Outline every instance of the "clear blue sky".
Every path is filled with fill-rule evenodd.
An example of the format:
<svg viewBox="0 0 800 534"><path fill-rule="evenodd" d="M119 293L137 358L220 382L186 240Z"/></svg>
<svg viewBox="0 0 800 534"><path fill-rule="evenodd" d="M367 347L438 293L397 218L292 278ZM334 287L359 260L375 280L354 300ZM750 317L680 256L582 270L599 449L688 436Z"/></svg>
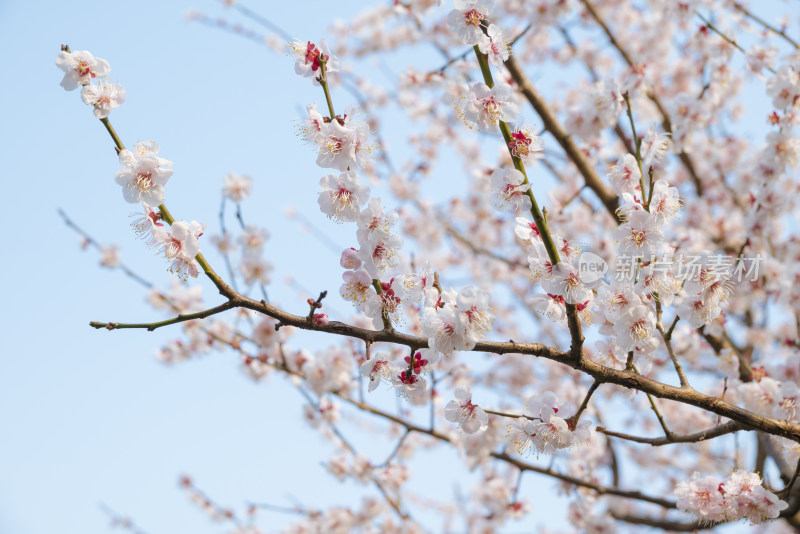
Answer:
<svg viewBox="0 0 800 534"><path fill-rule="evenodd" d="M162 155L174 161L175 174L167 189L168 206L177 217L205 221L215 233L222 178L228 172L248 173L255 177L254 196L244 205L245 217L273 231L267 250L277 269L271 295L290 309L302 311L302 299L281 282L290 272L312 291L337 289L340 272L333 254L282 216L285 205L294 205L339 243L353 244L351 229L330 224L316 209L316 185L320 172L309 149L296 140L292 122L307 103L321 98L319 89L293 75L291 60L240 38L184 21L185 13L193 7L214 15L225 11L213 0L141 1L134 5L104 2L14 2L0 1L0 56L6 82L0 88L0 178L5 187L8 228L0 255L4 305L0 314L0 534L105 532L109 520L97 509L100 501L133 518L150 534L224 532L186 500L176 483L179 473L191 473L201 487L224 504L238 507L247 499L286 505L290 494L310 505L356 502L359 488L337 484L320 466L328 448L301 420L301 396L280 378L257 386L244 377L230 354L217 354L169 369L158 363L152 352L179 330L99 332L88 327L88 321L144 321L160 317L144 303L143 292L121 273L99 268L95 252L78 250L76 235L63 226L56 211L60 207L101 242L120 244L124 261L164 289L172 282L164 264L135 239L128 227L132 205L125 204L112 177L118 166L108 135L78 96L60 89L61 73L53 63L62 42L77 50L88 50L112 63L111 78L126 86L128 101L110 117L125 144L154 138L162 146ZM268 14L298 38L318 39L334 17L350 15L363 7L354 2L253 2L249 6ZM553 482L530 476L522 489L533 501L537 518L527 524L563 525L563 505L550 498ZM440 473L464 469L454 455L423 456L413 481L451 496L452 481ZM376 443L363 449L382 459L389 445ZM352 101L343 91L335 96L339 109ZM287 518L268 515L280 526ZM214 292L204 283L209 304Z"/></svg>

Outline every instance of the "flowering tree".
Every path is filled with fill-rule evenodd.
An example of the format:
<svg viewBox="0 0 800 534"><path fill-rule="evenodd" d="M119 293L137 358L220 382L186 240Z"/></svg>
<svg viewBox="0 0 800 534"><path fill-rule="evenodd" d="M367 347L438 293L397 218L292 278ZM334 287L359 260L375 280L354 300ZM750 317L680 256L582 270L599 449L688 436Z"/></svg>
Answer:
<svg viewBox="0 0 800 534"><path fill-rule="evenodd" d="M602 532L624 529L696 530L742 520L778 531L800 527L800 422L797 411L800 377L800 279L795 177L800 145L793 128L800 119L800 46L783 24L773 25L739 1L721 0L623 2L616 0L455 0L452 10L425 0L381 5L330 29L335 41L290 41L295 73L319 88L320 103L310 102L297 130L322 171L296 180L320 183L316 198L321 212L352 229L352 247L341 251L341 298L355 306L352 314L332 319L325 308L326 290L303 304L268 299L271 265L263 256L268 229L245 224L242 210L254 184L249 176L225 176L222 203L233 202L241 228L237 238L223 225L208 238L205 223L175 219L167 207L166 186L174 171L153 140L127 148L108 117L126 101L123 86L105 81L110 63L64 45L57 58L65 91L79 90L115 143L121 168L114 177L127 203L141 205L132 227L181 280L206 276L220 296L205 304L200 286L177 283L167 290L150 289L148 299L169 318L147 323L91 322L96 329L181 329L158 356L170 365L210 351L234 351L249 378L283 375L303 393L305 418L339 449L326 463L331 475L373 487L376 495L346 508L293 507L299 517L289 532L423 532L442 528L417 514L431 496L416 495L405 486L417 452L451 446L481 478L465 500L428 506L452 530L489 533L537 512L519 486L523 477L550 477L569 504L568 522L581 531ZM412 64L386 89L348 68L348 59L387 53L407 44L429 43L443 64L428 72ZM394 445L386 459L367 458L338 426L342 409L384 422ZM210 500L188 477L180 481L196 502L239 534L259 532L256 506L244 518ZM445 198L425 198L423 184L452 179L452 165L438 172L436 160L454 155L461 159L469 185ZM381 118L390 104L400 106L406 119L391 122L392 129L417 128L407 136L411 156L398 160L383 140ZM270 31L266 39L223 21L214 24L275 47L283 30L242 5L230 6ZM149 288L145 274L124 267L115 248L99 245L64 216L68 223L103 253L102 265L120 268ZM547 99L529 74L534 69L575 80ZM770 125L765 139L752 139L741 118L746 100ZM329 333L330 347L312 351L305 343L302 330ZM354 94L361 108L340 110L336 93ZM403 399L398 409L385 401L396 394ZM753 85L762 102L745 93Z"/></svg>

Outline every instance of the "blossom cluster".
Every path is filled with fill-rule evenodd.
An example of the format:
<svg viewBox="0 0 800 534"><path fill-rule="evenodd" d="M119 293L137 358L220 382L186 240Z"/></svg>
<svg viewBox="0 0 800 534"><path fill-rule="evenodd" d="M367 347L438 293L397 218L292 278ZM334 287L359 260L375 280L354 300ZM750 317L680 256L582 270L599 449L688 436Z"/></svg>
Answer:
<svg viewBox="0 0 800 534"><path fill-rule="evenodd" d="M121 168L114 177L117 184L121 186L124 200L129 203L141 205L144 214L136 217L132 225L136 233L170 262L169 270L183 280L197 276L201 269L196 257L200 253L199 238L204 233L205 225L194 221L173 221L167 229L162 222L164 218L165 185L173 173L172 162L158 155L161 147L154 141L138 142L132 151L122 147L121 143L115 139ZM81 86L81 95L84 102L93 106L95 116L106 121L111 110L120 106L125 100L125 92L121 85L103 81L98 85L91 84L95 78L107 76L110 71L110 65L106 60L94 57L89 51L70 51L65 46L56 58L56 65L65 73L60 86L69 91Z"/></svg>
<svg viewBox="0 0 800 534"><path fill-rule="evenodd" d="M62 50L56 60L56 65L65 73L60 85L69 92L81 86L81 98L85 104L93 106L94 115L99 119L106 119L111 111L119 107L125 102L126 93L122 85L110 82L105 79L110 73L110 65L106 60L94 57L89 51L76 51Z"/></svg>
<svg viewBox="0 0 800 534"><path fill-rule="evenodd" d="M675 489L678 508L692 514L704 522L725 522L745 519L754 524L777 518L780 512L788 507L787 503L762 486L762 478L756 473L741 471L735 471L722 481L713 475L703 476L695 471L687 482L680 482Z"/></svg>
<svg viewBox="0 0 800 534"><path fill-rule="evenodd" d="M521 454L533 450L543 454L551 454L560 449L564 449L587 442L592 434L591 422L587 420L581 421L576 425L557 415L562 405L555 393L548 391L533 396L529 399L527 405L531 415L517 418L510 426L509 435L513 443Z"/></svg>
<svg viewBox="0 0 800 534"><path fill-rule="evenodd" d="M316 147L318 154L316 163L321 167L338 169L341 173L326 175L320 181L318 203L322 212L337 222L356 222L359 249L350 248L343 251L340 263L346 270L339 294L372 319L374 327L378 329L403 322L403 301L424 301L423 333L428 337L432 350L445 354L458 350L470 350L491 328L493 317L489 310L489 293L474 287L467 287L458 292L433 288L433 276L429 270L419 273L400 273L402 239L394 230L398 220L397 212L385 212L380 197L370 197L370 188L362 184L357 171L365 165L372 149L368 139L369 129L365 122L355 121L352 109L341 115L322 116L315 103L307 107L307 117L300 128L302 138ZM407 386L417 382L412 372L403 381ZM321 82L327 63L322 62L317 79ZM301 59L297 59L298 72L305 76L309 72L299 67ZM395 276L383 281L393 271ZM315 48L309 42L307 49Z"/></svg>

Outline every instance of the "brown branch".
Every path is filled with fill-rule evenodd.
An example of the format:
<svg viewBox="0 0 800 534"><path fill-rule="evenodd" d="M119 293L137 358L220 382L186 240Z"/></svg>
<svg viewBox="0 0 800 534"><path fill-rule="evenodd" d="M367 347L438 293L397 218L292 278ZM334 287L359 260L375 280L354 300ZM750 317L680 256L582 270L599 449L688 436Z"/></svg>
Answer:
<svg viewBox="0 0 800 534"><path fill-rule="evenodd" d="M656 326L663 339L669 355L679 379L681 387L689 387L689 383L684 371L675 354L671 341L674 329L679 319L677 315L669 329L665 331L661 318L662 312L660 301L656 299L657 322Z"/></svg>
<svg viewBox="0 0 800 534"><path fill-rule="evenodd" d="M651 394L647 393L646 395L649 402L654 413L655 414L660 425L665 434L666 439L671 439L673 434L672 433L667 426L665 421L656 404Z"/></svg>
<svg viewBox="0 0 800 534"><path fill-rule="evenodd" d="M582 414L588 406L589 401L596 390L600 384L596 379L589 388L580 406L574 415L566 420L572 429L577 425Z"/></svg>
<svg viewBox="0 0 800 534"><path fill-rule="evenodd" d="M685 523L663 519L658 519L640 516L617 514L612 511L611 514L614 519L632 524L660 528L666 531L687 532L692 532L702 530L708 530L713 528L721 523L707 522L702 522L698 521Z"/></svg>
<svg viewBox="0 0 800 534"><path fill-rule="evenodd" d="M779 492L778 493L787 498L791 493L792 488L796 480L800 474L800 461L798 461L797 466L789 482L784 489Z"/></svg>
<svg viewBox="0 0 800 534"><path fill-rule="evenodd" d="M182 314L170 319L158 322L148 323L114 323L90 322L89 325L97 329L104 328L108 330L127 329L145 329L148 331L153 331L162 327L187 321L198 319L203 319L216 314L232 309L237 306L231 300L210 309L194 313L186 314Z"/></svg>
<svg viewBox="0 0 800 534"><path fill-rule="evenodd" d="M648 444L654 446L661 446L676 443L695 443L736 432L742 430L751 430L744 426L735 422L729 422L718 426L691 434L681 435L670 434L669 436L656 438L641 437L609 430L603 427L598 426L597 431L608 436L638 443Z"/></svg>
<svg viewBox="0 0 800 534"><path fill-rule="evenodd" d="M577 358L570 352L566 352L538 343L518 343L512 340L507 342L495 342L483 341L476 344L472 351L499 354L522 354L541 357L561 363L591 376L600 383L611 383L644 392L653 396L695 406L761 431L800 442L800 424L761 416L715 397L709 396L690 388L681 388L668 385L643 376L633 370L618 370L601 365L586 358ZM248 309L261 313L279 321L277 328L288 325L301 329L357 338L369 343L386 342L404 345L413 349L428 348L428 339L399 332L389 328L378 331L358 327L335 321L324 325L309 323L306 318L288 313L265 301L258 301L239 294L226 285L222 292L230 301L222 306Z"/></svg>

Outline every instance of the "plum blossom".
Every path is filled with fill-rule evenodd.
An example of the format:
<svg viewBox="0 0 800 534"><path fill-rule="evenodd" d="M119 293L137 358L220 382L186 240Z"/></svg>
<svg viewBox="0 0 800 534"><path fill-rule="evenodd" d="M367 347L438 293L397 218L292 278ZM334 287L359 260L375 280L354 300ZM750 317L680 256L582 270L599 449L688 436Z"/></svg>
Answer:
<svg viewBox="0 0 800 534"><path fill-rule="evenodd" d="M482 35L477 44L481 52L487 56L490 63L499 67L510 57L510 45L506 36L502 29L495 24L490 24L487 30L486 35Z"/></svg>
<svg viewBox="0 0 800 534"><path fill-rule="evenodd" d="M712 475L702 476L695 471L687 482L679 482L674 491L677 501L678 509L690 513L702 521L715 521L722 522L746 519L753 524L760 524L767 520L777 518L782 510L788 508L788 504L763 487L761 478L755 473L740 471L735 471L722 481Z"/></svg>
<svg viewBox="0 0 800 534"><path fill-rule="evenodd" d="M612 285L602 284L598 287L598 301L607 321L614 323L632 306L642 304L641 299L635 291L633 286L625 282L614 279Z"/></svg>
<svg viewBox="0 0 800 534"><path fill-rule="evenodd" d="M412 369L415 374L420 374L430 372L439 360L439 353L428 349L420 349L411 356L404 357L405 364L410 369Z"/></svg>
<svg viewBox="0 0 800 534"><path fill-rule="evenodd" d="M407 369L402 369L399 373L392 377L392 384L399 396L406 398L411 402L418 404L422 401L426 401L429 397L427 394L430 388L430 383Z"/></svg>
<svg viewBox="0 0 800 534"><path fill-rule="evenodd" d="M530 296L526 300L527 306L534 312L541 316L546 317L555 323L561 325L566 325L566 309L564 305L564 296L549 294L535 294Z"/></svg>
<svg viewBox="0 0 800 534"><path fill-rule="evenodd" d="M252 184L253 180L251 176L229 173L224 178L224 186L221 194L234 202L239 203L250 195L252 191Z"/></svg>
<svg viewBox="0 0 800 534"><path fill-rule="evenodd" d="M495 317L490 311L489 301L490 297L489 292L473 286L469 286L462 289L457 296L458 320L459 328L462 329L467 343L463 350L470 350L491 330Z"/></svg>
<svg viewBox="0 0 800 534"><path fill-rule="evenodd" d="M115 174L115 182L122 186L123 198L130 203L138 203L143 202L152 206L163 204L165 197L164 186L174 172L171 168L172 162L158 156L158 145L153 142L137 144L134 151L122 150L119 154L119 160L123 168Z"/></svg>
<svg viewBox="0 0 800 534"><path fill-rule="evenodd" d="M294 41L289 44L289 48L295 57L295 71L299 76L306 77L313 77L314 83L318 85L317 80L322 73L321 70L323 62L325 66L325 73L335 72L339 70L339 60L331 54L325 39L319 40L319 47L310 41L306 42L298 41Z"/></svg>
<svg viewBox="0 0 800 534"><path fill-rule="evenodd" d="M527 402L527 406L529 411L533 417L543 420L549 420L551 416L555 415L559 410L560 403L558 398L554 392L550 391L545 392L540 394L536 394L530 397Z"/></svg>
<svg viewBox="0 0 800 534"><path fill-rule="evenodd" d="M459 428L464 432L468 434L472 434L476 432L485 430L488 425L488 416L486 412L477 405L472 403L471 392L470 387L460 387L455 389L454 395L455 399L451 401L446 405L444 413L446 420L457 423Z"/></svg>
<svg viewBox="0 0 800 534"><path fill-rule="evenodd" d="M304 417L313 429L319 428L323 422L328 423L334 423L341 418L341 414L338 405L333 402L327 397L324 396L320 398L318 405L306 404L303 407Z"/></svg>
<svg viewBox="0 0 800 534"><path fill-rule="evenodd" d="M765 158L776 165L778 168L789 167L796 167L800 158L800 139L796 138L791 132L788 131L770 132L766 138L767 146L763 153Z"/></svg>
<svg viewBox="0 0 800 534"><path fill-rule="evenodd" d="M497 126L500 121L513 122L519 117L520 109L517 103L513 102L513 89L509 84L499 83L490 89L485 83L477 82L469 85L469 93L462 111L465 119L474 124L481 130L489 130Z"/></svg>
<svg viewBox="0 0 800 534"><path fill-rule="evenodd" d="M107 118L112 110L118 108L125 102L126 94L124 87L116 83L103 82L98 85L84 85L81 91L81 97L84 103L93 107L94 114L96 118L101 119Z"/></svg>
<svg viewBox="0 0 800 534"><path fill-rule="evenodd" d="M333 456L326 465L328 472L341 482L345 480L349 470L348 462L349 458L349 454L344 453Z"/></svg>
<svg viewBox="0 0 800 534"><path fill-rule="evenodd" d="M438 297L438 292L434 286L435 276L429 265L425 265L416 273L406 273L398 275L396 278L407 300L416 301L423 300L428 303L434 300Z"/></svg>
<svg viewBox="0 0 800 534"><path fill-rule="evenodd" d="M754 370L753 375L753 380L739 385L738 390L742 403L747 409L756 413L768 416L772 416L778 406L784 399L782 384L768 375L766 371L760 370Z"/></svg>
<svg viewBox="0 0 800 534"><path fill-rule="evenodd" d="M514 231L517 241L523 248L527 249L534 244L541 242L540 232L536 224L524 217L516 217L515 220L517 224Z"/></svg>
<svg viewBox="0 0 800 534"><path fill-rule="evenodd" d="M475 502L480 503L493 515L505 515L513 497L512 488L502 477L495 476L478 485L473 492L473 498Z"/></svg>
<svg viewBox="0 0 800 534"><path fill-rule="evenodd" d="M629 214L627 222L614 231L613 235L619 242L619 253L626 256L649 259L657 254L663 239L663 233L657 226L653 216L648 212L641 210L636 210Z"/></svg>
<svg viewBox="0 0 800 534"><path fill-rule="evenodd" d="M422 328L423 333L429 340L429 347L433 350L447 355L457 350L471 350L486 334L492 328L494 317L489 308L490 293L472 286L464 288L457 294L452 290L444 291L436 303L428 303L424 306Z"/></svg>
<svg viewBox="0 0 800 534"><path fill-rule="evenodd" d="M531 186L526 180L525 175L517 169L497 169L492 174L491 181L492 187L495 192L495 205L501 209L508 209L515 212L530 210L531 204L530 200L526 193L530 190Z"/></svg>
<svg viewBox="0 0 800 534"><path fill-rule="evenodd" d="M552 276L542 281L542 286L549 294L563 296L566 303L571 304L582 304L593 299L592 291L581 281L577 269L569 263L560 262L552 269Z"/></svg>
<svg viewBox="0 0 800 534"><path fill-rule="evenodd" d="M583 99L580 105L575 106L569 111L566 124L567 128L576 135L588 141L593 142L599 137L603 129L614 125L623 107L623 99L618 85L612 80L598 81L593 85L590 98Z"/></svg>
<svg viewBox="0 0 800 534"><path fill-rule="evenodd" d="M676 294L680 292L681 287L681 283L675 278L657 262L653 262L641 269L638 276L638 279L634 287L635 291L641 295L647 295L658 294L659 301L663 306L667 306L671 305Z"/></svg>
<svg viewBox="0 0 800 534"><path fill-rule="evenodd" d="M556 416L550 416L547 420L537 421L521 417L516 419L510 426L509 437L519 453L523 454L532 449L544 454L551 454L560 449L568 448L573 444L574 436L565 420Z"/></svg>
<svg viewBox="0 0 800 534"><path fill-rule="evenodd" d="M162 215L160 211L142 202L143 214L138 216L136 213L131 214L132 221L131 226L138 237L145 240L148 246L152 246L153 242L153 237L152 232L155 227L163 227L161 220Z"/></svg>
<svg viewBox="0 0 800 534"><path fill-rule="evenodd" d="M374 292L372 284L372 277L364 270L345 271L342 276L344 282L340 288L340 296L347 301L353 302L356 307L361 309Z"/></svg>
<svg viewBox="0 0 800 534"><path fill-rule="evenodd" d="M699 328L712 322L722 311L717 301L712 299L694 298L687 298L678 308L677 312L680 317L687 319L694 328Z"/></svg>
<svg viewBox="0 0 800 534"><path fill-rule="evenodd" d="M118 246L114 245L110 245L108 246L101 246L100 251L102 255L100 265L104 267L112 269L121 266L121 255Z"/></svg>
<svg viewBox="0 0 800 534"><path fill-rule="evenodd" d="M184 280L189 276L196 277L199 272L199 265L195 257L200 251L198 238L204 233L204 225L197 222L176 221L171 226L168 232L164 227L154 227L153 235L159 249L167 259L173 261L169 270Z"/></svg>
<svg viewBox="0 0 800 534"><path fill-rule="evenodd" d="M401 290L397 281L393 279L390 283L381 283L382 293L375 292L367 299L364 305L364 313L373 320L373 326L379 330L384 328L384 315L394 324L402 323L402 299L399 295Z"/></svg>
<svg viewBox="0 0 800 534"><path fill-rule="evenodd" d="M357 221L358 226L357 237L359 244L363 245L367 244L374 233L378 232L386 236L390 235L399 218L397 212L393 211L388 213L384 212L380 197L375 197L370 199L367 207L362 210Z"/></svg>
<svg viewBox="0 0 800 534"><path fill-rule="evenodd" d="M669 222L677 218L679 215L682 203L678 189L670 186L665 180L657 180L653 185L653 189L649 205L649 211L653 219L654 224L660 228Z"/></svg>
<svg viewBox="0 0 800 534"><path fill-rule="evenodd" d="M689 512L698 517L710 521L719 521L725 519L722 511L723 495L719 490L721 483L718 478L710 475L701 478L699 472L694 472L689 481L679 483L674 492L677 499L677 505L679 509Z"/></svg>
<svg viewBox="0 0 800 534"><path fill-rule="evenodd" d="M544 140L530 128L523 127L518 130L511 132L512 141L507 144L511 150L512 155L521 159L527 163L543 155L541 153L544 148Z"/></svg>
<svg viewBox="0 0 800 534"><path fill-rule="evenodd" d="M57 55L56 64L65 74L60 84L65 90L70 91L75 89L79 86L84 86L90 84L92 79L96 78L105 78L110 72L110 65L106 60L99 58L95 58L89 51L78 51L68 52L63 50Z"/></svg>
<svg viewBox="0 0 800 534"><path fill-rule="evenodd" d="M680 264L679 274L684 282L684 291L691 297L701 298L706 301L716 303L726 301L731 291L731 285L729 279L732 273L732 266L729 257L721 254L712 254L708 252L703 252L699 255L689 257L687 262Z"/></svg>
<svg viewBox="0 0 800 534"><path fill-rule="evenodd" d="M271 272L275 269L271 263L253 255L246 256L242 259L240 266L240 271L244 279L245 284L249 287L256 283L262 285L268 285L271 280Z"/></svg>
<svg viewBox="0 0 800 534"><path fill-rule="evenodd" d="M359 372L362 377L369 379L368 390L372 392L384 381L391 382L391 377L398 372L391 364L391 355L387 352L376 352L371 359L364 361L359 368Z"/></svg>
<svg viewBox="0 0 800 534"><path fill-rule="evenodd" d="M359 251L359 255L363 263L363 268L374 278L379 279L388 270L394 269L398 266L400 258L400 252L403 242L403 238L397 235L392 235L381 232L373 232L370 236L365 244L363 244Z"/></svg>
<svg viewBox="0 0 800 534"><path fill-rule="evenodd" d="M630 307L620 315L614 325L614 331L617 343L621 351L626 352L633 351L637 354L646 355L652 354L659 344L654 336L656 328L656 320L652 311L647 305L639 304Z"/></svg>
<svg viewBox="0 0 800 534"><path fill-rule="evenodd" d="M612 187L619 196L626 192L634 196L638 191L640 194L640 183L641 173L636 158L631 154L624 154L618 161L616 165L612 167L608 177Z"/></svg>
<svg viewBox="0 0 800 534"><path fill-rule="evenodd" d="M768 96L772 97L773 106L778 109L782 109L795 105L800 97L800 74L798 70L788 65L780 67L777 74L769 78L766 83L766 91Z"/></svg>
<svg viewBox="0 0 800 534"><path fill-rule="evenodd" d="M368 142L369 132L369 127L365 122L335 119L322 124L318 133L314 136L313 141L318 150L317 165L324 168L332 168L341 171L363 167L371 156L373 148Z"/></svg>
<svg viewBox="0 0 800 534"><path fill-rule="evenodd" d="M624 98L619 86L614 79L598 80L594 85L592 91L593 103L598 115L600 123L605 126L614 124L624 107Z"/></svg>
<svg viewBox="0 0 800 534"><path fill-rule="evenodd" d="M263 252L264 246L266 242L270 237L270 233L267 229L252 225L247 225L242 231L237 240L241 244L244 255L251 257L259 255Z"/></svg>
<svg viewBox="0 0 800 534"><path fill-rule="evenodd" d="M645 168L658 163L662 160L669 150L671 144L669 134L656 132L655 127L651 125L641 142L641 151L642 163Z"/></svg>
<svg viewBox="0 0 800 534"><path fill-rule="evenodd" d="M580 432L573 432L566 420L556 415L559 411L560 403L558 398L551 390L540 394L533 395L528 401L527 405L532 417L519 417L510 426L509 436L520 454L532 449L545 454L549 454L557 450L572 446L578 441L584 441L588 440L589 422L579 425Z"/></svg>
<svg viewBox="0 0 800 534"><path fill-rule="evenodd" d="M422 331L429 341L429 347L433 350L446 355L468 344L464 336L464 332L458 328L455 303L456 297L454 290L446 290L440 297L439 302L424 306L422 326Z"/></svg>
<svg viewBox="0 0 800 534"><path fill-rule="evenodd" d="M447 24L450 31L457 34L464 44L472 46L478 44L484 36L482 28L482 22L491 12L495 4L495 0L454 0L454 9L447 14Z"/></svg>
<svg viewBox="0 0 800 534"><path fill-rule="evenodd" d="M357 250L353 248L348 248L343 251L340 260L340 264L343 268L353 270L357 270L361 267L362 263Z"/></svg>
<svg viewBox="0 0 800 534"><path fill-rule="evenodd" d="M746 53L748 67L756 74L763 78L763 76L760 76L763 69L773 69L776 64L776 57L779 51L777 47L773 46L762 47L754 44Z"/></svg>
<svg viewBox="0 0 800 534"><path fill-rule="evenodd" d="M321 211L330 218L338 222L355 222L360 214L360 207L368 201L369 195L369 188L359 182L358 176L355 172L347 171L337 175L327 175L322 178L319 183L322 190L319 194L318 201Z"/></svg>

